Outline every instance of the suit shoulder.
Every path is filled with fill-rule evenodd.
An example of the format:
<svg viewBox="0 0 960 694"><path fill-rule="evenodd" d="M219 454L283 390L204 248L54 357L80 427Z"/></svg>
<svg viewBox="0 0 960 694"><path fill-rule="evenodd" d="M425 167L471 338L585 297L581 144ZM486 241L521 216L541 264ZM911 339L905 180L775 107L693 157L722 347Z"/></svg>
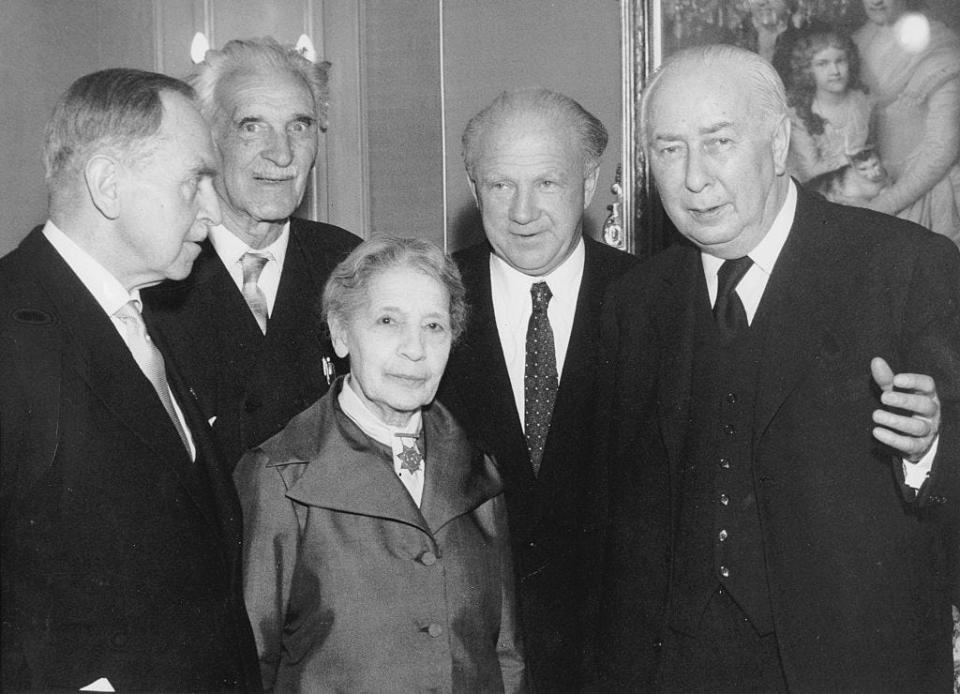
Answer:
<svg viewBox="0 0 960 694"><path fill-rule="evenodd" d="M609 246L604 243L585 237L585 242L587 250L587 261L599 270L606 281L611 282L633 268L640 264L640 259L632 254Z"/></svg>
<svg viewBox="0 0 960 694"><path fill-rule="evenodd" d="M8 319L11 312L19 308L40 303L48 303L38 281L40 269L37 262L19 247L0 259L0 306L3 314L0 318L4 320Z"/></svg>
<svg viewBox="0 0 960 694"><path fill-rule="evenodd" d="M296 235L299 242L313 251L326 254L331 253L339 255L345 255L362 242L361 238L343 228L330 224L298 218L291 218L291 233Z"/></svg>
<svg viewBox="0 0 960 694"><path fill-rule="evenodd" d="M612 281L608 288L608 294L611 298L624 295L634 297L640 292L650 290L676 274L680 265L691 253L696 251L685 245L675 245L663 250L651 257L643 260L638 259L636 263L632 264L619 276Z"/></svg>
<svg viewBox="0 0 960 694"><path fill-rule="evenodd" d="M490 247L486 241L481 243L453 252L452 257L462 271L468 268L472 268L483 263L488 259L491 251Z"/></svg>

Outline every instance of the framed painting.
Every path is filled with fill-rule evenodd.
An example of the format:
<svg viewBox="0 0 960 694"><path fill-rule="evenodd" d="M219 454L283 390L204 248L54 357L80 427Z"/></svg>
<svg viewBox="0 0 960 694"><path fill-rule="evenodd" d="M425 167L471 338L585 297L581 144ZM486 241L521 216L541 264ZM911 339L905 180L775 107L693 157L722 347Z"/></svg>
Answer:
<svg viewBox="0 0 960 694"><path fill-rule="evenodd" d="M862 0L620 0L621 17L622 135L623 146L620 181L620 202L604 229L604 239L607 243L647 258L671 243L676 233L664 215L651 182L638 138L638 114L640 94L649 77L667 56L685 47L713 43L731 43L763 53L763 46L755 27L765 13L783 13L784 18L795 30L814 21L827 22L851 32L864 21Z"/></svg>

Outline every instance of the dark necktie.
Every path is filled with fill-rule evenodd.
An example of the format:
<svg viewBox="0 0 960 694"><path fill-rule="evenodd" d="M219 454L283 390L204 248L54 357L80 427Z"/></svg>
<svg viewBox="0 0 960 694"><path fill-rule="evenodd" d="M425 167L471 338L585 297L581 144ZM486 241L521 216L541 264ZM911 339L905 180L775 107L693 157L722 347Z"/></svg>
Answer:
<svg viewBox="0 0 960 694"><path fill-rule="evenodd" d="M242 294L258 324L262 333L266 334L267 324L267 304L265 295L258 283L261 272L269 259L262 255L247 252L241 258L241 262L243 274L242 285Z"/></svg>
<svg viewBox="0 0 960 694"><path fill-rule="evenodd" d="M748 327L747 316L743 305L735 290L737 286L752 265L752 261L749 257L745 256L740 258L724 261L717 274L718 280L718 290L717 297L713 310L714 318L724 339L731 339L738 331Z"/></svg>
<svg viewBox="0 0 960 694"><path fill-rule="evenodd" d="M524 388L525 414L524 420L527 444L534 475L538 475L558 386L558 377L553 333L548 316L548 305L552 294L546 282L539 282L531 286L532 310L527 329Z"/></svg>

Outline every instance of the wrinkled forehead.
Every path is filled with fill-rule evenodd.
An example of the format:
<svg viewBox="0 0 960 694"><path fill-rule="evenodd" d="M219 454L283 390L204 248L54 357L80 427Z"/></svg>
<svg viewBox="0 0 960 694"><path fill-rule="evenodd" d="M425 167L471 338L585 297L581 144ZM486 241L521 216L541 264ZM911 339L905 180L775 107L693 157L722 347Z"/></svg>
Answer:
<svg viewBox="0 0 960 694"><path fill-rule="evenodd" d="M647 102L647 129L649 137L664 129L668 130L683 124L694 124L698 127L717 121L736 123L750 120L755 112L756 99L751 90L745 87L743 79L739 80L722 70L708 68L701 70L675 69L662 75L660 80L655 84Z"/></svg>
<svg viewBox="0 0 960 694"><path fill-rule="evenodd" d="M217 87L217 101L222 111L227 117L236 118L239 114L246 115L246 112L267 109L316 117L316 105L309 87L300 76L287 70L277 68L252 71L238 71L224 77Z"/></svg>
<svg viewBox="0 0 960 694"><path fill-rule="evenodd" d="M486 130L480 139L478 165L483 165L501 157L547 157L564 160L571 163L581 164L583 160L583 149L575 133L571 127L556 120L535 114L519 114L521 115L502 120Z"/></svg>

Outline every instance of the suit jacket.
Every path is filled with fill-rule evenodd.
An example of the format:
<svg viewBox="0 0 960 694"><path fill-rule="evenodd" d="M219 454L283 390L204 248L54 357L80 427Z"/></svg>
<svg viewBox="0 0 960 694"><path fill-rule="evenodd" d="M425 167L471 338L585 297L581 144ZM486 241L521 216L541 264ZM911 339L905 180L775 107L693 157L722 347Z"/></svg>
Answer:
<svg viewBox="0 0 960 694"><path fill-rule="evenodd" d="M463 431L440 404L424 409L425 486L419 509L394 472L392 453L364 435L341 411L336 401L343 380L325 396L291 421L283 431L243 457L236 470L249 542L245 555L247 600L257 632L266 688L282 692L517 692L523 688L523 660L516 637L514 583L501 482L492 461L469 444Z"/></svg>
<svg viewBox="0 0 960 694"><path fill-rule="evenodd" d="M894 218L831 204L801 190L794 224L772 274L750 330L760 330L761 356L752 426L752 465L776 635L790 691L949 691L951 670L948 577L957 560L948 553L960 544L955 520L960 499L960 255L946 239ZM600 454L615 462L610 488L612 523L605 573L603 664L608 691L633 691L654 681L666 600L670 596L674 532L681 503L682 450L690 405L695 303L702 272L698 249L685 245L668 250L612 290L604 321L606 387L610 394L602 409L609 422ZM881 406L868 367L873 356L885 357L895 371L931 374L935 379L942 407L942 427L934 471L918 497L902 484L901 460L871 438L872 411Z"/></svg>
<svg viewBox="0 0 960 694"><path fill-rule="evenodd" d="M151 330L162 333L182 368L184 379L197 396L207 420L214 418L212 430L228 461L233 465L245 451L277 433L293 416L318 399L328 387L321 359L335 357L320 316L320 299L331 270L361 241L339 227L292 218L289 243L274 307L264 336L246 303L210 242L206 241L189 277L182 282L166 283L144 292L145 312Z"/></svg>
<svg viewBox="0 0 960 694"><path fill-rule="evenodd" d="M582 663L591 659L591 634L587 624L586 585L593 580L599 526L594 523L584 479L591 475L592 443L590 435L597 391L601 300L607 285L638 261L635 257L586 238L585 266L572 331L539 473L535 478L501 347L492 301L489 266L490 247L485 243L455 254L467 291L469 310L468 327L453 350L438 395L472 436L493 453L504 480L515 565L518 573L518 592L526 655L535 688L547 692L571 691L580 687Z"/></svg>
<svg viewBox="0 0 960 694"><path fill-rule="evenodd" d="M4 689L77 689L105 676L118 690L167 691L259 690L254 642L242 601L240 506L227 471L194 400L179 379L172 359L167 359L168 377L196 443L197 459L192 463L150 382L143 375L110 319L37 228L0 263L0 494L2 498L2 640Z"/></svg>

